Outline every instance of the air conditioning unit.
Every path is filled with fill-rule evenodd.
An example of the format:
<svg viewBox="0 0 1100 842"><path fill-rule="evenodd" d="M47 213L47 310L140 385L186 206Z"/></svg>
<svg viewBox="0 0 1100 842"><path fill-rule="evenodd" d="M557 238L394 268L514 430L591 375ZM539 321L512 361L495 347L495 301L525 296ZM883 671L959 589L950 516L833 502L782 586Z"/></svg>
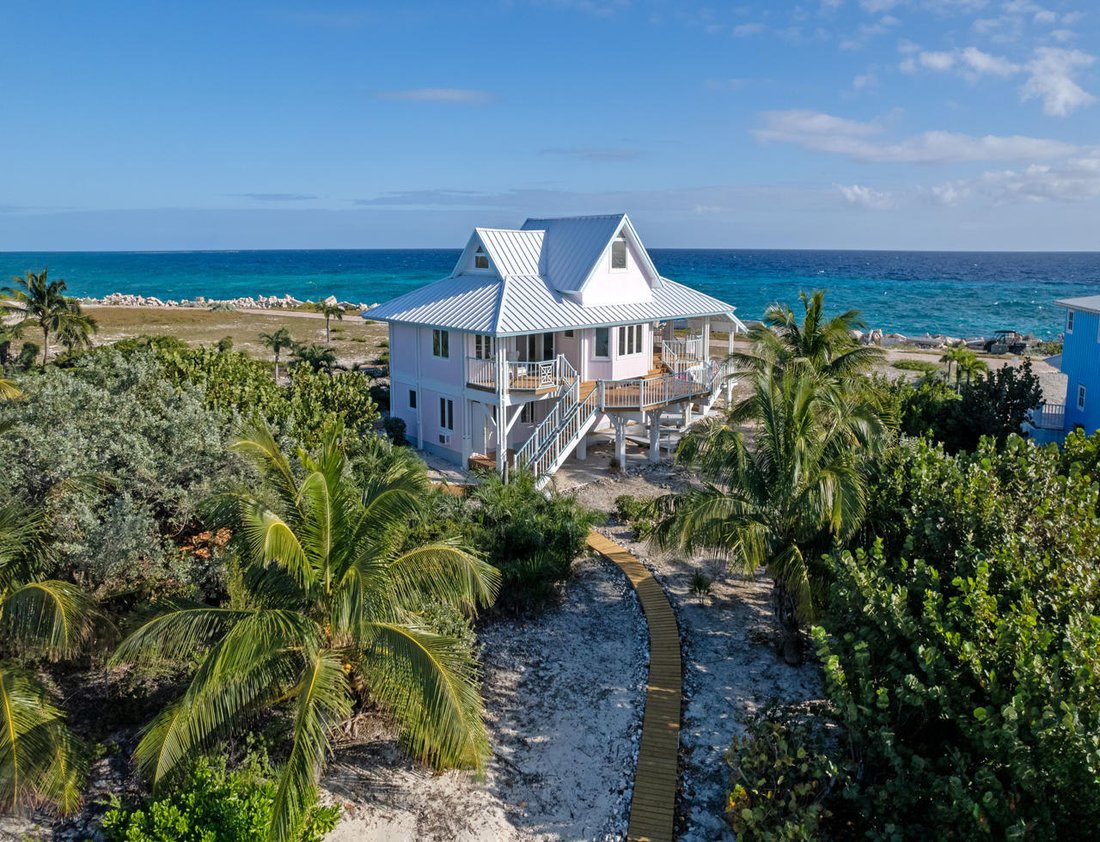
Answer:
<svg viewBox="0 0 1100 842"><path fill-rule="evenodd" d="M448 432L440 433L438 437L440 444L449 446L451 442L452 437L452 433Z"/></svg>

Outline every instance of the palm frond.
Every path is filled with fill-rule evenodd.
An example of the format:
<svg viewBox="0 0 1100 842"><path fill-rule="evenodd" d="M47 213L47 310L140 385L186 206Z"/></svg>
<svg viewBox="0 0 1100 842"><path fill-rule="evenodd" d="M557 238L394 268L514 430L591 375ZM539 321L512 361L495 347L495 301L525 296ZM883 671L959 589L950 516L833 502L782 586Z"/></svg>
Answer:
<svg viewBox="0 0 1100 842"><path fill-rule="evenodd" d="M323 650L311 655L295 691L295 715L292 750L280 777L273 804L272 822L269 837L274 842L290 842L297 837L306 808L315 799L321 770L330 745L330 734L333 728L349 715L351 708L347 675L341 658L333 651Z"/></svg>
<svg viewBox="0 0 1100 842"><path fill-rule="evenodd" d="M484 722L476 663L461 642L407 624L379 623L372 626L375 637L372 647L364 654L361 670L373 698L388 706L401 729L402 741L412 755L435 766L464 766L482 770L489 754L489 744Z"/></svg>
<svg viewBox="0 0 1100 842"><path fill-rule="evenodd" d="M455 542L436 542L418 547L399 555L388 564L386 571L390 586L396 598L404 604L415 600L419 597L462 608L474 609L491 605L499 590L501 579L499 571L475 555L463 549Z"/></svg>
<svg viewBox="0 0 1100 842"><path fill-rule="evenodd" d="M47 580L27 583L12 589L0 604L0 630L11 643L30 653L40 653L54 660L73 656L88 642L94 631L97 614L93 597L75 585L57 580Z"/></svg>
<svg viewBox="0 0 1100 842"><path fill-rule="evenodd" d="M0 803L9 811L45 804L53 805L63 814L73 813L81 804L80 786L86 771L85 757L78 742L65 725L63 713L51 702L45 689L29 672L10 665L2 665L0 669Z"/></svg>

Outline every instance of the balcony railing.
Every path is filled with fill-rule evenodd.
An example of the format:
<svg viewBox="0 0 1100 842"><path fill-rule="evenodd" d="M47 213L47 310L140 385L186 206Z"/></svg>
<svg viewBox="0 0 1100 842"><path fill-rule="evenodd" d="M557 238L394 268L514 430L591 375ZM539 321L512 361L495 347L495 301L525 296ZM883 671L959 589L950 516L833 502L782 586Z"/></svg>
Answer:
<svg viewBox="0 0 1100 842"><path fill-rule="evenodd" d="M577 373L572 365L564 355L560 354L552 359L539 361L510 361L505 364L506 380L509 390L520 391L539 391L552 390L576 377ZM467 381L470 385L487 389L496 390L496 360L467 357Z"/></svg>
<svg viewBox="0 0 1100 842"><path fill-rule="evenodd" d="M1065 404L1048 402L1031 411L1031 424L1038 429L1051 430L1065 430Z"/></svg>

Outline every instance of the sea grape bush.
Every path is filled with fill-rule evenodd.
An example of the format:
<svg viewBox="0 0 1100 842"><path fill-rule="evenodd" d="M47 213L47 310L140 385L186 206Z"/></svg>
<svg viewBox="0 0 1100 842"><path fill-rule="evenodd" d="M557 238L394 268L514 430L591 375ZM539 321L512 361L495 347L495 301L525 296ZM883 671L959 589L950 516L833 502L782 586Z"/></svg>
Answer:
<svg viewBox="0 0 1100 842"><path fill-rule="evenodd" d="M959 391L940 379L926 379L915 385L900 380L892 387L898 406L899 427L902 434L912 436L929 436L943 444L949 452L975 449L983 436L1002 442L1009 436L1018 433L1030 410L1039 405L1042 395L1039 380L1033 372L1029 360L1020 366L1006 366L991 372L977 375L972 382L961 384Z"/></svg>
<svg viewBox="0 0 1100 842"><path fill-rule="evenodd" d="M792 842L819 839L823 825L833 816L826 803L834 787L845 779L845 771L825 751L821 730L806 712L773 704L766 706L748 719L744 736L735 736L725 758L731 768L731 786L725 810L726 819L739 839L767 842Z"/></svg>
<svg viewBox="0 0 1100 842"><path fill-rule="evenodd" d="M275 383L268 363L252 358L249 354L204 346L193 348L173 338L155 338L118 343L125 348L152 347L172 383L201 387L206 405L225 414L247 419L259 416L274 428L281 429L307 448L318 444L325 430L340 422L346 431L358 435L366 432L380 416L371 395L371 378L360 372L332 372L315 370L308 366L295 366L289 387L281 387Z"/></svg>
<svg viewBox="0 0 1100 842"><path fill-rule="evenodd" d="M825 671L829 712L819 722L838 733L826 750L838 772L821 814L820 835L841 838L1073 839L1090 837L1100 818L1100 523L1095 473L1100 436L1075 438L1063 455L1056 447L1039 448L1011 435L999 449L988 439L972 454L951 455L925 441L904 439L871 477L875 540L865 531L851 548L825 557L831 583L824 613L813 633ZM794 804L791 811L766 812L745 835L760 839L802 816ZM815 736L777 719L768 726L813 754ZM751 748L739 742L731 754L735 763ZM753 804L767 788L755 790L742 782Z"/></svg>

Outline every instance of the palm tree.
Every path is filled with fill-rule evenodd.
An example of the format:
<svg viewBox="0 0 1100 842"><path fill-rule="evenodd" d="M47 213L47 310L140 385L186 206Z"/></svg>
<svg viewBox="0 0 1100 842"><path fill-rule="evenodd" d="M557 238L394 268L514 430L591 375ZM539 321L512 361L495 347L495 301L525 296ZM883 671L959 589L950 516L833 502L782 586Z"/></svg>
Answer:
<svg viewBox="0 0 1100 842"><path fill-rule="evenodd" d="M21 396L22 392L16 383L12 380L0 377L0 400L12 400Z"/></svg>
<svg viewBox="0 0 1100 842"><path fill-rule="evenodd" d="M47 362L50 334L57 335L67 347L85 347L90 345L90 336L95 333L97 327L94 319L83 313L77 301L64 295L67 286L64 280L49 281L47 276L48 270L44 269L38 273L28 271L25 277L13 277L14 286L0 288L0 313L16 315L18 323L29 322L38 326L43 336L43 367Z"/></svg>
<svg viewBox="0 0 1100 842"><path fill-rule="evenodd" d="M858 310L848 310L828 320L824 316L824 291L818 290L810 294L800 292L804 312L801 325L788 304L773 304L766 309L762 323L753 326L748 333L750 351L734 353L732 359L741 370L759 372L769 368L778 377L791 365L807 367L829 378L850 379L867 372L884 357L882 350L873 346L862 346L853 337L853 330L866 326Z"/></svg>
<svg viewBox="0 0 1100 842"><path fill-rule="evenodd" d="M344 314L344 310L339 305L334 298L331 297L321 302L318 306L320 311L325 316L326 338L326 343L331 345L330 323L330 319L334 317L338 320L342 321Z"/></svg>
<svg viewBox="0 0 1100 842"><path fill-rule="evenodd" d="M497 571L450 540L403 549L407 521L429 496L425 474L400 465L379 471L362 485L355 484L337 432L328 432L317 454L299 453L294 467L265 426L256 426L235 446L262 474L263 489L227 495L218 506L240 547L244 598L240 607L178 606L143 624L121 644L113 659L115 663L199 659L188 689L149 725L134 754L140 768L156 785L218 737L226 735L248 714L281 705L291 714L291 748L277 786L270 839L292 839L304 807L314 797L334 729L350 715L355 698L367 699L389 710L400 727L403 744L415 756L438 766L467 765L481 769L489 753L475 660L458 640L431 631L421 613L423 605L446 604L471 612L493 601L500 580Z"/></svg>
<svg viewBox="0 0 1100 842"><path fill-rule="evenodd" d="M46 554L43 541L44 519L41 515L9 501L0 506L0 638L4 656L0 663L0 805L9 812L48 803L66 815L80 806L80 785L85 773L85 761L79 743L66 726L64 713L51 702L49 692L26 663L39 657L57 661L75 655L91 638L96 617L91 598L74 584L37 577Z"/></svg>
<svg viewBox="0 0 1100 842"><path fill-rule="evenodd" d="M271 333L261 333L260 338L264 345L272 350L274 355L274 363L275 367L274 374L276 383L279 379L279 367L281 352L286 349L290 349L294 347L295 343L287 329L281 327Z"/></svg>
<svg viewBox="0 0 1100 842"><path fill-rule="evenodd" d="M955 373L954 384L957 391L960 387L962 377L965 373L968 385L974 374L988 370L988 365L983 361L979 359L977 353L963 345L956 345L947 349L940 359L940 363L946 363L947 367L946 377L949 381L953 363Z"/></svg>
<svg viewBox="0 0 1100 842"><path fill-rule="evenodd" d="M308 345L299 344L294 347L294 352L297 364L304 364L315 372L326 371L331 371L336 363L336 354L332 349L313 343Z"/></svg>
<svg viewBox="0 0 1100 842"><path fill-rule="evenodd" d="M831 537L843 539L851 535L862 520L866 508L865 483L859 464L860 455L877 452L886 432L875 402L810 372L790 369L779 374L767 368L753 374L753 394L732 408L726 418L703 421L682 440L677 458L697 471L704 485L657 499L658 522L653 537L659 546L687 551L708 550L724 555L731 567L750 573L763 566L775 584L776 606L784 636L784 656L794 664L801 658L799 626L813 617L813 590L806 552ZM748 421L758 422L750 445L738 427Z"/></svg>

